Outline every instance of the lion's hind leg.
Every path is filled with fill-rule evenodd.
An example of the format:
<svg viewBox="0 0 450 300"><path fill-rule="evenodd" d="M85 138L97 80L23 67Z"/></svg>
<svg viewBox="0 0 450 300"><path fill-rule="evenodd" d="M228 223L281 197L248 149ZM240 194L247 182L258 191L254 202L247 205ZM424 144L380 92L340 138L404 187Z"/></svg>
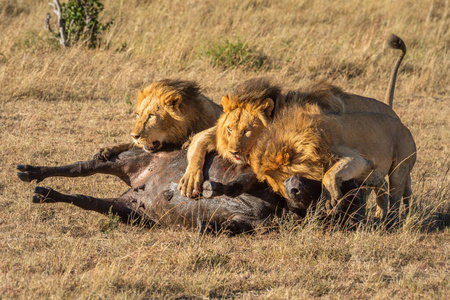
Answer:
<svg viewBox="0 0 450 300"><path fill-rule="evenodd" d="M408 174L406 183L403 195L403 203L405 210L405 215L408 215L409 211L410 204L410 200L412 195L411 182L411 176L412 175Z"/></svg>
<svg viewBox="0 0 450 300"><path fill-rule="evenodd" d="M386 180L383 180L383 182L381 186L376 188L376 203L377 205L375 214L375 218L379 219L380 220L384 220L388 212L389 206L389 195L388 184Z"/></svg>
<svg viewBox="0 0 450 300"><path fill-rule="evenodd" d="M409 168L406 166L397 166L389 177L390 197L390 205L388 214L387 218L389 227L397 226L399 221L400 207L402 198L406 202L405 209L408 210L409 202L409 198L411 195L410 177Z"/></svg>
<svg viewBox="0 0 450 300"><path fill-rule="evenodd" d="M142 206L135 195L138 192L137 189L131 189L118 198L97 198L85 195L75 194L69 195L60 193L50 188L37 186L34 191L34 195L32 199L32 203L52 203L59 202L68 203L84 209L98 212L104 214L112 213L118 215L123 222L128 222L132 220L136 221L151 222L142 211L139 206Z"/></svg>

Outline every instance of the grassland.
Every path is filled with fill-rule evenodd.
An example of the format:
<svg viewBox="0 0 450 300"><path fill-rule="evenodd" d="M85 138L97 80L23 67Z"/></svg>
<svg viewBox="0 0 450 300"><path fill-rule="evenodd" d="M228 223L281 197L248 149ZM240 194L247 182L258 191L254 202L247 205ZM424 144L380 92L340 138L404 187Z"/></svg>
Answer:
<svg viewBox="0 0 450 300"><path fill-rule="evenodd" d="M387 299L448 299L450 295L450 177L450 93L450 62L449 1L362 1L267 1L263 0L223 1L104 0L105 10L100 17L106 22L114 18L114 23L104 36L102 48L91 50L78 46L62 50L43 28L49 1L0 0L0 298L64 299L71 298L129 298L230 298L257 299L330 298ZM384 43L392 31L407 42L408 53L399 75L394 108L414 135L418 150L418 160L412 174L415 209L403 228L391 234L367 227L351 232L320 229L313 221L299 226L284 220L275 231L258 230L255 234L233 237L208 235L199 240L195 232L177 228L155 228L151 230L119 224L114 217L100 215L63 204L35 205L31 203L33 184L21 183L15 174L15 164L60 165L89 158L99 147L129 141L129 132L133 124L133 102L138 89L156 80L168 77L199 81L207 95L216 101L235 84L252 76L272 76L286 89L299 86L309 81L323 78L354 93L383 99L396 54ZM128 188L114 177L97 175L89 178L65 179L47 179L43 184L66 193L80 193L102 197L117 196Z"/></svg>

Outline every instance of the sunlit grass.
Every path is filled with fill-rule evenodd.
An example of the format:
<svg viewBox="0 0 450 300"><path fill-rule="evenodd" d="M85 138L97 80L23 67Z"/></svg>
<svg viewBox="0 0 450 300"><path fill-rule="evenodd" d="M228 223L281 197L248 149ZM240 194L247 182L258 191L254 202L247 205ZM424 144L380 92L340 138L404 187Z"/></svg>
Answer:
<svg viewBox="0 0 450 300"><path fill-rule="evenodd" d="M0 179L0 294L2 298L204 298L287 299L321 297L330 298L405 298L446 299L450 292L448 254L450 241L449 116L449 25L446 1L264 1L139 1L105 1L104 22L114 19L113 25L103 36L104 45L95 51L79 46L62 50L43 28L45 15L51 8L46 1L0 0ZM31 204L34 184L21 183L15 174L15 164L60 165L90 158L97 148L129 141L129 132L133 124L132 104L138 90L153 81L167 77L194 80L200 83L206 95L217 101L237 83L253 76L272 76L284 89L295 88L310 80L325 79L351 92L379 99L384 97L391 69L398 54L385 45L391 31L406 40L408 52L398 78L394 108L415 137L419 157L412 173L413 196L410 214L396 231L386 231L373 220L375 200L369 199L367 223L352 231L322 225L319 216L312 213L302 224L289 219L275 220L251 234L232 237L223 234L198 237L196 232L178 228L149 228L121 224L111 215L103 216L65 204ZM42 184L65 193L78 193L101 197L115 197L127 190L127 185L112 176L95 175L87 178L48 178ZM210 57L206 49L220 49ZM211 63L224 55L224 63ZM256 64L261 56L269 59Z"/></svg>

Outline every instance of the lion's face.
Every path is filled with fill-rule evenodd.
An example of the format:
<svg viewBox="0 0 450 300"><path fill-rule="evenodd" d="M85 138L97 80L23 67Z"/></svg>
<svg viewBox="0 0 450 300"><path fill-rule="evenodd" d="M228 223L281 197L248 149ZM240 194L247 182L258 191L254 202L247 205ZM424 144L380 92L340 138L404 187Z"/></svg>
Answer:
<svg viewBox="0 0 450 300"><path fill-rule="evenodd" d="M160 106L159 101L153 97L149 96L143 100L136 110L136 122L134 128L131 133L135 143L142 146L145 151L149 151L151 152L156 151L162 147L163 143L167 143L169 139L166 129L170 126L172 119L169 114L164 108Z"/></svg>
<svg viewBox="0 0 450 300"><path fill-rule="evenodd" d="M182 96L171 86L164 81L153 83L153 84L138 93L138 100L136 108L136 115L137 119L131 134L135 143L140 146L146 151L153 152L158 150L165 144L177 144L184 142L187 138L187 128L186 120L188 117L185 112L181 114L180 107L182 100Z"/></svg>
<svg viewBox="0 0 450 300"><path fill-rule="evenodd" d="M262 120L260 115L250 113L247 109L238 108L228 112L224 113L219 120L217 124L218 126L217 135L218 151L223 157L236 164L247 164L250 151L265 128L265 122Z"/></svg>
<svg viewBox="0 0 450 300"><path fill-rule="evenodd" d="M200 87L194 82L177 80L165 79L153 83L139 92L137 97L136 114L137 118L135 126L131 133L135 143L146 151L153 152L158 150L165 144L181 145L188 140L189 136L193 134L211 127L215 122L220 111L220 107L200 93Z"/></svg>
<svg viewBox="0 0 450 300"><path fill-rule="evenodd" d="M252 169L255 173L260 181L265 181L268 185L272 187L273 191L281 195L285 198L287 197L284 184L285 180L291 176L290 171L290 158L288 153L282 151L275 153L269 157L265 156L262 160L259 161L261 165L255 166L254 154L251 158ZM274 149L267 149L268 152L270 152Z"/></svg>

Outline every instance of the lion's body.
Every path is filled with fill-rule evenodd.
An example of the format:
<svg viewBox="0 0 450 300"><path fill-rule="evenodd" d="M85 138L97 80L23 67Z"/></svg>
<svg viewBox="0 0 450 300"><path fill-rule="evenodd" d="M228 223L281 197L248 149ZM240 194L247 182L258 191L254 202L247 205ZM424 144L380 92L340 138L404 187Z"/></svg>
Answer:
<svg viewBox="0 0 450 300"><path fill-rule="evenodd" d="M165 79L155 82L148 86L138 93L136 105L136 109L137 119L134 128L131 133L134 139L134 143L120 145L114 147L101 149L99 153L95 155L99 158L107 159L112 156L136 146L142 148L147 151L153 152L159 150L164 144L181 145L187 141L190 136L213 126L222 112L221 107L200 93L200 89L196 83L190 81L186 81Z"/></svg>
<svg viewBox="0 0 450 300"><path fill-rule="evenodd" d="M382 113L397 118L399 117L397 115L389 105L375 99L345 92L338 87L328 84L325 82L316 82L295 90L287 92L286 94L281 96L275 109L275 114L283 109L292 105L305 104L318 104L324 112L337 114L344 113L367 112Z"/></svg>
<svg viewBox="0 0 450 300"><path fill-rule="evenodd" d="M371 98L345 93L339 88L323 82L314 83L306 87L282 94L279 88L266 79L256 78L244 82L237 87L234 93L223 97L222 102L224 111L218 120L216 126L195 135L189 147L188 158L189 163L184 177L180 182L180 191L187 196L197 196L200 192L203 179L202 170L205 156L207 152L215 151L224 158L237 164L243 164L247 163L250 151L265 129L281 111L292 106L315 104L319 105L323 111L331 115L339 115L345 113L368 112L383 113L398 119L394 111L386 104Z"/></svg>
<svg viewBox="0 0 450 300"><path fill-rule="evenodd" d="M188 151L188 166L184 175L179 184L179 190L183 195L193 197L198 196L201 191L201 186L204 178L203 173L204 158L208 152L215 151L220 155L236 163L246 163L251 149L260 136L264 129L280 111L293 105L303 105L316 104L320 106L323 111L332 114L354 113L367 112L385 114L394 118L399 119L392 107L396 76L401 62L406 53L406 47L404 43L399 37L392 35L388 41L389 47L396 49L401 49L402 53L398 59L393 69L385 101L388 105L371 98L346 93L336 87L320 82L299 90L289 92L283 95L278 87L269 81L262 79L251 79L237 86L233 93L223 97L222 102L224 112L218 121L217 125L194 136Z"/></svg>
<svg viewBox="0 0 450 300"><path fill-rule="evenodd" d="M293 175L298 175L315 180L322 181L325 188L330 194L332 202L337 202L341 197L339 189L341 183L347 180L356 179L360 185L379 188L383 187L386 175L389 175L389 180L391 199L391 205L396 209L402 196L409 196L410 186L409 174L415 162L416 156L416 147L410 131L396 118L384 114L374 113L359 113L336 115L325 114L318 106L306 107L292 107L282 113L272 122L253 148L250 157L250 163L259 180L264 180L277 192L288 198L284 189L284 181ZM385 203L380 212L384 217L388 211Z"/></svg>

